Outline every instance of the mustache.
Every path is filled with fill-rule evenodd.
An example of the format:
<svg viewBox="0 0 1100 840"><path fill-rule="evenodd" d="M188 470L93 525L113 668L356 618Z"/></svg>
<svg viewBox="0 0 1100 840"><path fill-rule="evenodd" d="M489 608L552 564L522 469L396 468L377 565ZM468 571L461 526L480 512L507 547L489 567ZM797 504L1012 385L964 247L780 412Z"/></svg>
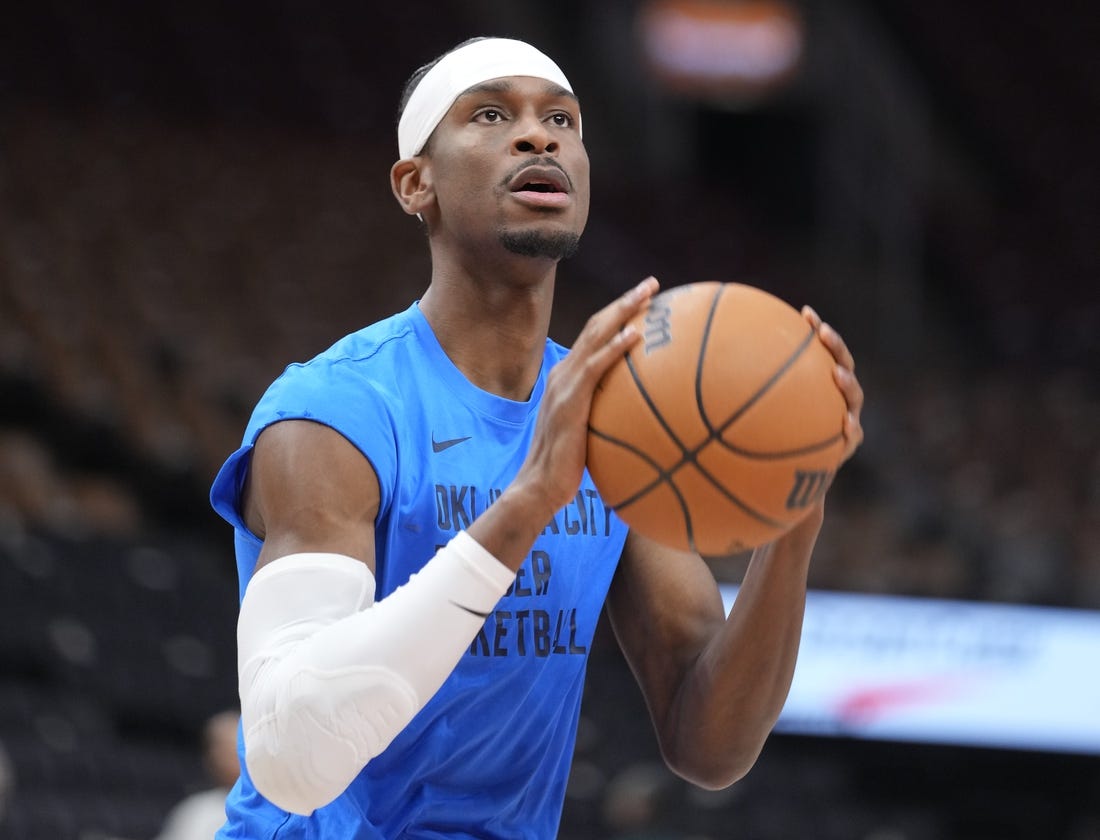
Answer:
<svg viewBox="0 0 1100 840"><path fill-rule="evenodd" d="M555 168L563 175L571 192L574 188L570 175L557 160L550 156L541 155L528 158L508 172L502 180L500 185L507 187L512 181L517 176L525 170L533 166L546 166Z"/></svg>

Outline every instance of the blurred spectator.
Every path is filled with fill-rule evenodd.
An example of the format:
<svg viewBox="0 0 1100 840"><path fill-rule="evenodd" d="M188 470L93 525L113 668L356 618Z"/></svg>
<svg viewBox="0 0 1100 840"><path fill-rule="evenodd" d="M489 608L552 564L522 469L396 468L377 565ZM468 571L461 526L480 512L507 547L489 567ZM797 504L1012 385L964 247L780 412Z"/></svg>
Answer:
<svg viewBox="0 0 1100 840"><path fill-rule="evenodd" d="M670 800L675 778L662 763L654 762L643 762L628 766L613 778L608 787L603 805L603 818L614 840L678 840L684 835L665 829L662 821L675 815Z"/></svg>
<svg viewBox="0 0 1100 840"><path fill-rule="evenodd" d="M191 794L183 799L170 811L156 840L210 840L225 821L225 799L239 775L239 763L237 751L237 730L240 717L237 711L226 710L216 714L207 721L203 731L202 740L204 765L213 787Z"/></svg>

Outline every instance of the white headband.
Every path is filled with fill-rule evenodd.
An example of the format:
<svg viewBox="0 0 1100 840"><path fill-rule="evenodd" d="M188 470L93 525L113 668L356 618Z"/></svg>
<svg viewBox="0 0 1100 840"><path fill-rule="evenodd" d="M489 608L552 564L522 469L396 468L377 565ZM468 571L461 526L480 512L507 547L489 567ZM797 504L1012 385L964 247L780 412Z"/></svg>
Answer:
<svg viewBox="0 0 1100 840"><path fill-rule="evenodd" d="M529 44L513 39L492 38L476 41L446 54L424 76L415 88L400 118L398 128L399 158L405 159L420 153L430 136L458 97L472 86L493 79L511 76L528 76L549 80L572 92L572 88L564 74L553 60Z"/></svg>

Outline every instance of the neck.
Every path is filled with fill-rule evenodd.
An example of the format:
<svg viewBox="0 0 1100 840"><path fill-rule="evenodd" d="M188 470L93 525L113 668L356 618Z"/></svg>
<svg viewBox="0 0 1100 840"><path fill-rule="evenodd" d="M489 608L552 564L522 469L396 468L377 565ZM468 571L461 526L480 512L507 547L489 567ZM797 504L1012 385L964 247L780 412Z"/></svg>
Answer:
<svg viewBox="0 0 1100 840"><path fill-rule="evenodd" d="M484 390L513 400L522 401L529 397L541 368L552 308L556 262L516 256L508 272L497 266L484 273L469 273L456 266L436 265L428 288L422 297L420 307L444 350L452 361L472 383Z"/></svg>

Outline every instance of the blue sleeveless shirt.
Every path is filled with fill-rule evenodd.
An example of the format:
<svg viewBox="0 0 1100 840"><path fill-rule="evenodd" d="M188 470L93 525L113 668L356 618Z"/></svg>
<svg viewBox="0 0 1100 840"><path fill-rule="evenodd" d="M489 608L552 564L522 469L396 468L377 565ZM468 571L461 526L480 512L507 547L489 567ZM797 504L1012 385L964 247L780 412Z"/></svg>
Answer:
<svg viewBox="0 0 1100 840"><path fill-rule="evenodd" d="M440 690L383 753L373 759L338 799L307 817L288 814L265 800L253 787L242 757L242 776L227 801L228 822L217 837L344 840L374 838L553 838L557 831L573 749L588 655L596 626L626 535L626 526L602 502L586 470L578 495L548 522L509 589ZM227 460L214 482L210 497L215 510L233 525L241 595L252 574L262 542L241 521L240 495L255 439L266 426L284 419L310 419L336 429L361 451L378 475L381 499L376 525L376 597L381 599L405 582L448 540L471 523L512 482L527 452L549 369L566 355L563 347L547 339L542 369L529 401L515 402L486 392L471 384L447 357L416 303L405 311L351 334L308 363L290 365L261 398L246 429L242 447Z"/></svg>

